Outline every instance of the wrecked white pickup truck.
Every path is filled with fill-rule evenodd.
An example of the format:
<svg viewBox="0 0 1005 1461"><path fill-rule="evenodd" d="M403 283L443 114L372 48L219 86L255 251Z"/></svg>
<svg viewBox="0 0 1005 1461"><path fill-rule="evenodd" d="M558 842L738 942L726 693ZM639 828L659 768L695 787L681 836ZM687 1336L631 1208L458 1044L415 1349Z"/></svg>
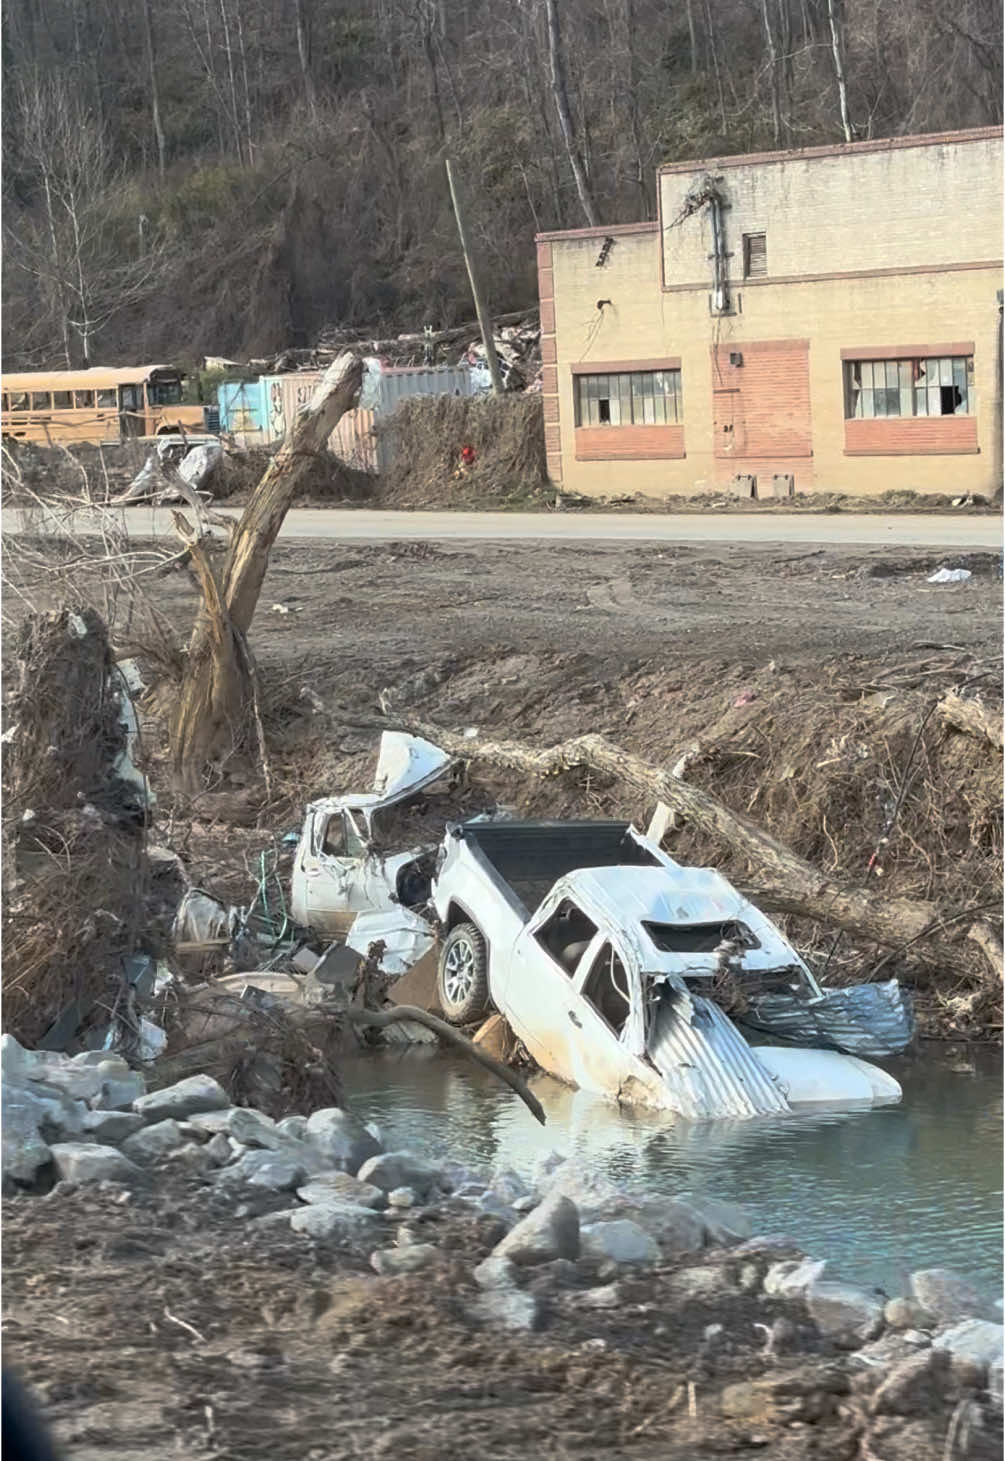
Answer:
<svg viewBox="0 0 1005 1461"><path fill-rule="evenodd" d="M902 1089L891 1075L840 1047L902 1049L912 1036L911 1013L894 984L822 992L805 964L770 921L713 870L682 867L624 822L518 822L451 825L441 849L431 899L446 934L439 961L438 993L447 1019L464 1024L496 1006L543 1070L578 1087L693 1118L747 1117L809 1104L870 1104L897 1101ZM752 1045L737 1026L740 1018L797 1045Z"/></svg>

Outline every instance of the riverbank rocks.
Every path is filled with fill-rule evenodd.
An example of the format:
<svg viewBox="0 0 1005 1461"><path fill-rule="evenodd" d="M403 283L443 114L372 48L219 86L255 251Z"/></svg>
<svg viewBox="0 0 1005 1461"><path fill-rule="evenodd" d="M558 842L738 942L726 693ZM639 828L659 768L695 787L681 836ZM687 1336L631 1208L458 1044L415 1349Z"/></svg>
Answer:
<svg viewBox="0 0 1005 1461"><path fill-rule="evenodd" d="M339 1172L319 1174L297 1189L297 1195L303 1202L314 1205L335 1202L347 1202L375 1210L383 1210L387 1205L387 1195L375 1184L364 1182L346 1172Z"/></svg>
<svg viewBox="0 0 1005 1461"><path fill-rule="evenodd" d="M124 1155L141 1164L155 1162L162 1159L185 1143L185 1137L177 1121L169 1118L151 1124L129 1136L120 1144Z"/></svg>
<svg viewBox="0 0 1005 1461"><path fill-rule="evenodd" d="M54 1143L50 1148L51 1158L59 1178L81 1185L105 1181L127 1184L141 1176L140 1169L115 1147L83 1142Z"/></svg>
<svg viewBox="0 0 1005 1461"><path fill-rule="evenodd" d="M293 1212L289 1220L290 1229L315 1239L334 1239L349 1240L359 1238L370 1232L377 1215L370 1209L347 1203L311 1204Z"/></svg>
<svg viewBox="0 0 1005 1461"><path fill-rule="evenodd" d="M40 1130L41 1111L37 1103L21 1092L7 1086L5 1082L2 1100L2 1174L5 1188L8 1182L30 1185L51 1160L49 1146L42 1138Z"/></svg>
<svg viewBox="0 0 1005 1461"><path fill-rule="evenodd" d="M733 1288L726 1270L723 1266L698 1265L680 1270L670 1278L670 1286L675 1298L680 1301L709 1300L728 1292Z"/></svg>
<svg viewBox="0 0 1005 1461"><path fill-rule="evenodd" d="M814 1283L821 1281L828 1267L827 1261L807 1258L796 1260L783 1260L770 1265L764 1277L763 1286L764 1293L770 1297L799 1297L805 1294Z"/></svg>
<svg viewBox="0 0 1005 1461"><path fill-rule="evenodd" d="M897 1297L888 1301L884 1309L884 1320L891 1329L902 1330L928 1329L934 1325L934 1318L915 1298Z"/></svg>
<svg viewBox="0 0 1005 1461"><path fill-rule="evenodd" d="M621 1265L651 1265L660 1261L661 1254L659 1246L651 1236L636 1223L627 1218L588 1224L580 1228L580 1251L583 1257L599 1261L608 1261Z"/></svg>
<svg viewBox="0 0 1005 1461"><path fill-rule="evenodd" d="M934 1268L914 1272L910 1279L911 1292L920 1305L940 1324L952 1324L960 1320L972 1318L1001 1322L1001 1315L996 1306L997 1295L954 1270L945 1268Z"/></svg>
<svg viewBox="0 0 1005 1461"><path fill-rule="evenodd" d="M171 1086L138 1097L133 1103L133 1109L149 1123L158 1122L165 1119L186 1120L198 1114L230 1107L230 1101L222 1086L212 1077L207 1075L196 1075L182 1080Z"/></svg>
<svg viewBox="0 0 1005 1461"><path fill-rule="evenodd" d="M493 1250L493 1256L507 1258L519 1265L532 1265L545 1263L557 1258L578 1259L580 1251L580 1220L577 1205L562 1193L555 1193L548 1197L517 1223Z"/></svg>
<svg viewBox="0 0 1005 1461"><path fill-rule="evenodd" d="M438 1167L409 1151L398 1151L374 1155L360 1167L357 1174L361 1180L376 1186L386 1193L403 1188L410 1188L417 1199L422 1202L439 1185L442 1174Z"/></svg>
<svg viewBox="0 0 1005 1461"><path fill-rule="evenodd" d="M469 1315L479 1324L489 1328L500 1328L513 1331L532 1332L544 1326L544 1308L540 1299L535 1295L519 1289L492 1288L486 1290L474 1299L468 1308Z"/></svg>
<svg viewBox="0 0 1005 1461"><path fill-rule="evenodd" d="M810 1315L821 1334L836 1341L854 1344L866 1342L877 1337L883 1327L883 1303L877 1296L850 1284L817 1280L806 1290L805 1301Z"/></svg>
<svg viewBox="0 0 1005 1461"><path fill-rule="evenodd" d="M355 1176L366 1162L382 1153L382 1146L358 1117L340 1108L325 1108L311 1114L307 1119L305 1140L316 1147L329 1165ZM396 1182L392 1185L404 1185Z"/></svg>
<svg viewBox="0 0 1005 1461"><path fill-rule="evenodd" d="M755 1231L747 1214L735 1204L704 1194L683 1192L678 1194L677 1201L691 1209L704 1226L705 1232L704 1241L709 1246L722 1247L751 1238Z"/></svg>
<svg viewBox="0 0 1005 1461"><path fill-rule="evenodd" d="M490 1255L474 1268L472 1277L480 1289L505 1289L515 1287L518 1281L518 1269L511 1259L500 1256Z"/></svg>
<svg viewBox="0 0 1005 1461"><path fill-rule="evenodd" d="M1005 1339L1005 1330L1001 1324L979 1319L968 1319L955 1325L938 1335L932 1342L932 1349L947 1352L953 1361L968 1361L976 1365L984 1377L993 1365L1001 1366Z"/></svg>
<svg viewBox="0 0 1005 1461"><path fill-rule="evenodd" d="M144 1128L144 1118L135 1112L120 1110L92 1110L84 1112L82 1124L82 1133L100 1143L117 1145Z"/></svg>
<svg viewBox="0 0 1005 1461"><path fill-rule="evenodd" d="M286 1136L278 1130L275 1122L265 1114L248 1108L230 1108L227 1113L226 1132L245 1147L278 1151L295 1139Z"/></svg>
<svg viewBox="0 0 1005 1461"><path fill-rule="evenodd" d="M436 1259L439 1250L433 1244L412 1244L402 1247L387 1248L374 1251L370 1257L371 1267L381 1276L394 1276L414 1273L430 1265Z"/></svg>

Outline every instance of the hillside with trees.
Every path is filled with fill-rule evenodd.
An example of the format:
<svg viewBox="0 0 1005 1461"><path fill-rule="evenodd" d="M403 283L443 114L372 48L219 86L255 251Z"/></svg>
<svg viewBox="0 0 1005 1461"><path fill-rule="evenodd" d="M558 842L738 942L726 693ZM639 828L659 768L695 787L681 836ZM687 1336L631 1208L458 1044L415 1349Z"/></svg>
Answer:
<svg viewBox="0 0 1005 1461"><path fill-rule="evenodd" d="M444 168L448 155L465 182L471 223L493 311L513 311L536 301L533 237L540 230L654 218L656 166L667 160L992 124L1002 121L1002 0L901 0L505 0L181 0L156 6L148 0L5 0L3 8L3 343L6 368L266 353L312 342L325 330L364 325L382 330L449 326L472 315Z"/></svg>

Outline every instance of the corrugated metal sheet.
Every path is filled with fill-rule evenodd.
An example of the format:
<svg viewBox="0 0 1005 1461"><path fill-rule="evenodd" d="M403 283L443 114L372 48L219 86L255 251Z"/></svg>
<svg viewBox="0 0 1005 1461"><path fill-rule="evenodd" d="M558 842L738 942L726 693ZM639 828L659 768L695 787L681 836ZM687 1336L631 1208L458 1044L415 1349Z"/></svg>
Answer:
<svg viewBox="0 0 1005 1461"><path fill-rule="evenodd" d="M901 1053L914 1037L915 1023L911 996L895 979L882 983L825 990L821 998L812 1002L785 994L767 994L752 998L744 1021L752 1027L802 1047L839 1050L856 1056L877 1058Z"/></svg>
<svg viewBox="0 0 1005 1461"><path fill-rule="evenodd" d="M480 372L465 364L456 366L412 367L384 367L377 378L377 413L381 415L390 414L402 400L417 396L439 396L446 395L466 397L481 393L484 389Z"/></svg>
<svg viewBox="0 0 1005 1461"><path fill-rule="evenodd" d="M237 435L261 434L265 428L266 414L265 396L261 379L249 382L222 382L217 389L217 403L220 415L221 430Z"/></svg>
<svg viewBox="0 0 1005 1461"><path fill-rule="evenodd" d="M787 1101L731 1021L713 1001L677 990L664 992L656 1011L647 1050L671 1093L673 1108L688 1119L740 1117L789 1111Z"/></svg>

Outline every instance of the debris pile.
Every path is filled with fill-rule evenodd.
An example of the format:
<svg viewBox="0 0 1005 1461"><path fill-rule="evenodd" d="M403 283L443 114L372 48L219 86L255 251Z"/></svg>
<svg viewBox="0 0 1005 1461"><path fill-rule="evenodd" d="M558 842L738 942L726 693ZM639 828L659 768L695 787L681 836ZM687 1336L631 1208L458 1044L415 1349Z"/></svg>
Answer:
<svg viewBox="0 0 1005 1461"><path fill-rule="evenodd" d="M548 483L542 403L539 394L528 393L518 396L462 398L458 397L413 398L403 401L392 416L376 423L378 433L390 437L389 467L379 480L379 504L388 507L421 507L444 504L445 498L454 507L488 507L514 503L524 505L553 500L554 494Z"/></svg>
<svg viewBox="0 0 1005 1461"><path fill-rule="evenodd" d="M18 683L7 705L7 728L3 737L4 949L5 1027L31 1045L48 1038L65 1044L82 1029L107 1028L110 1018L132 1018L134 998L128 960L141 948L145 867L143 844L150 797L145 779L131 761L137 726L124 676L113 664L105 628L96 612L65 610L28 616L17 637Z"/></svg>

